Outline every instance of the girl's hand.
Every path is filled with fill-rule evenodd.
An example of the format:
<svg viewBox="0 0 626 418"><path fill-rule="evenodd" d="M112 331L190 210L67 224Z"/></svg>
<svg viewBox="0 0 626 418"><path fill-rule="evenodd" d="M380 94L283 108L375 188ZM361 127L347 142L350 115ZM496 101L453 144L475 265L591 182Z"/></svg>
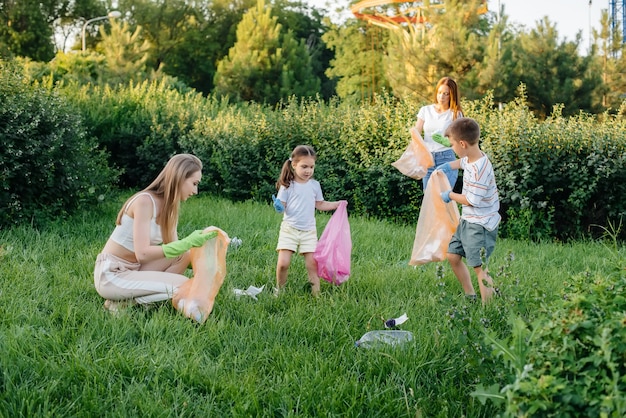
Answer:
<svg viewBox="0 0 626 418"><path fill-rule="evenodd" d="M283 213L284 211L284 206L280 200L275 197L275 195L272 195L273 205L277 213Z"/></svg>

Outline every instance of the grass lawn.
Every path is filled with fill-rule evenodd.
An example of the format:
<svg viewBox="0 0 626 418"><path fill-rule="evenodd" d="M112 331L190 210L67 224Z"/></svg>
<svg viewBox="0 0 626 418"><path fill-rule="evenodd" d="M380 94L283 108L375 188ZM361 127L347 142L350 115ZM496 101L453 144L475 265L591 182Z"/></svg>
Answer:
<svg viewBox="0 0 626 418"><path fill-rule="evenodd" d="M489 402L485 406L469 395L477 385L506 384L507 373L483 339L485 328L504 338L510 333L509 319L515 315L531 320L558 299L564 283L574 274L610 271L602 243L541 244L499 240L489 268L503 295L485 307L466 301L447 263L434 263L416 268L408 266L416 227L350 217L353 246L351 279L338 287L323 281L321 298L310 297L302 258L294 256L285 293L276 298L271 294L275 282L276 242L281 218L269 204L234 203L201 195L183 204L179 236L212 224L243 240L242 246L227 253L227 276L208 321L201 326L180 315L168 302L150 308L130 307L116 317L105 312L93 285L93 264L113 228L116 214L123 197L104 203L98 212L86 213L42 231L23 228L0 231L0 417L78 417L113 416L170 417L267 417L310 416L333 417L493 417L500 411ZM383 328L383 320L406 313L410 319L400 327L413 333L414 340L399 347L358 348L353 344L366 331ZM232 289L251 286L266 286L258 298L236 297ZM317 215L319 236L330 215L326 213Z"/></svg>

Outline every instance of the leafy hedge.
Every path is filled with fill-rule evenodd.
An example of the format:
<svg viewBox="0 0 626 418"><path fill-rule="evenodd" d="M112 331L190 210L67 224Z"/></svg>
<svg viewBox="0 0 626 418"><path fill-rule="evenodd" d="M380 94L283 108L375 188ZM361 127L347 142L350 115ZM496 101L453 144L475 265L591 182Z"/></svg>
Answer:
<svg viewBox="0 0 626 418"><path fill-rule="evenodd" d="M236 201L252 199L269 203L280 168L295 146L302 143L314 145L319 155L316 174L328 199L348 199L351 213L398 222L415 223L422 197L421 182L405 177L389 164L402 154L410 138L408 130L413 123L418 106L384 95L359 106L332 101L290 99L273 108L256 104L234 105L195 93L180 93L164 83L147 83L116 87L57 87L82 115L83 124L88 130L83 137L98 137L100 149L108 154L108 166L122 171L121 187L142 188L157 174L172 153L191 152L199 156L205 165L201 190ZM564 119L558 106L548 120L540 121L528 110L523 89L518 99L497 111L490 95L482 100L464 103L465 114L476 119L482 127L482 146L494 163L502 204L502 235L522 239L568 239L594 234L594 225L606 226L609 221L620 221L626 212L626 163L626 121L622 115L626 106L615 117L608 114L596 116L582 114Z"/></svg>
<svg viewBox="0 0 626 418"><path fill-rule="evenodd" d="M315 175L321 182L327 199L346 199L350 201L350 209L355 213L399 221L414 221L422 196L421 183L405 177L389 165L401 154L408 143L408 129L414 118L410 105L395 103L391 97L384 97L369 106L355 108L336 102L327 103L317 100L301 102L294 99L282 104L275 109L255 104L233 105L196 94L179 94L156 82L117 88L66 89L66 95L82 112L91 133L100 138L101 147L110 154L110 165L123 170L121 185L135 188L144 187L158 172L168 157L177 152L193 152L204 162L201 190L236 201L248 200L269 201L282 165L297 144L311 144L319 152Z"/></svg>
<svg viewBox="0 0 626 418"><path fill-rule="evenodd" d="M28 223L38 226L94 202L114 184L115 173L107 167L106 155L98 150L96 140L88 135L82 124L80 114L55 92L26 83L17 67L0 62L0 143L0 226L14 225Z"/></svg>
<svg viewBox="0 0 626 418"><path fill-rule="evenodd" d="M557 106L548 120L539 122L524 104L524 91L521 97L508 105L500 112L493 111L492 97L468 104L467 113L478 120L482 128L483 143L482 147L491 157L496 173L501 200L501 211L504 216L504 232L507 236L539 238L557 237L562 239L603 233L597 225L607 226L610 220L617 221L626 215L626 150L626 119L622 116L612 117L607 114L596 116L582 114L569 118L561 117L562 106ZM626 106L618 114L623 115Z"/></svg>

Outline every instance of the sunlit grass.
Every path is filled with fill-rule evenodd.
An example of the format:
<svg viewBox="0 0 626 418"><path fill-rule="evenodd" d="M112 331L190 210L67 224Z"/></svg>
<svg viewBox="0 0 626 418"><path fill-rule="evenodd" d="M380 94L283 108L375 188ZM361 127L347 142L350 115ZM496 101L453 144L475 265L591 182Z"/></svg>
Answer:
<svg viewBox="0 0 626 418"><path fill-rule="evenodd" d="M351 217L353 248L351 279L337 287L323 281L321 298L310 297L302 257L294 257L285 293L276 299L271 292L275 280L276 242L281 217L267 204L230 202L205 196L184 203L178 232L182 235L212 224L243 240L242 246L227 253L228 273L211 315L204 325L198 325L176 312L168 302L150 308L130 307L115 318L105 312L93 285L93 262L111 231L120 199L105 203L99 212L84 214L39 232L24 227L0 233L0 416L272 416L491 417L497 412L491 404L483 406L469 395L476 383L490 384L502 378L504 372L482 342L482 330L487 327L502 336L509 332L507 320L512 314L531 319L560 298L560 290L571 275L583 271L609 271L603 246L597 243L537 244L499 240L489 268L503 295L488 306L468 303L446 262L440 279L433 264L415 268L408 266L416 227ZM414 341L400 348L358 349L353 344L366 331L383 328L383 320L406 313L410 319L401 327L414 333ZM266 285L258 300L234 295L233 288L243 288ZM326 213L317 215L320 234L330 215Z"/></svg>

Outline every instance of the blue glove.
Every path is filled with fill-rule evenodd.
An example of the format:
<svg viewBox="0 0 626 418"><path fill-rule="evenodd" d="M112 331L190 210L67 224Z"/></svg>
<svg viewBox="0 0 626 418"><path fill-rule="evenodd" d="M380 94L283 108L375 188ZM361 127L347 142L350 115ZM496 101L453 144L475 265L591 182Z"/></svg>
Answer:
<svg viewBox="0 0 626 418"><path fill-rule="evenodd" d="M442 172L447 175L453 171L449 162L445 163L436 167L436 171L437 170L443 171Z"/></svg>
<svg viewBox="0 0 626 418"><path fill-rule="evenodd" d="M451 201L450 196L451 190L446 190L448 191L441 192L440 196L444 202L444 203L448 203Z"/></svg>
<svg viewBox="0 0 626 418"><path fill-rule="evenodd" d="M282 203L279 199L277 199L275 195L272 195L273 205L277 213L283 213L284 211L284 207Z"/></svg>

